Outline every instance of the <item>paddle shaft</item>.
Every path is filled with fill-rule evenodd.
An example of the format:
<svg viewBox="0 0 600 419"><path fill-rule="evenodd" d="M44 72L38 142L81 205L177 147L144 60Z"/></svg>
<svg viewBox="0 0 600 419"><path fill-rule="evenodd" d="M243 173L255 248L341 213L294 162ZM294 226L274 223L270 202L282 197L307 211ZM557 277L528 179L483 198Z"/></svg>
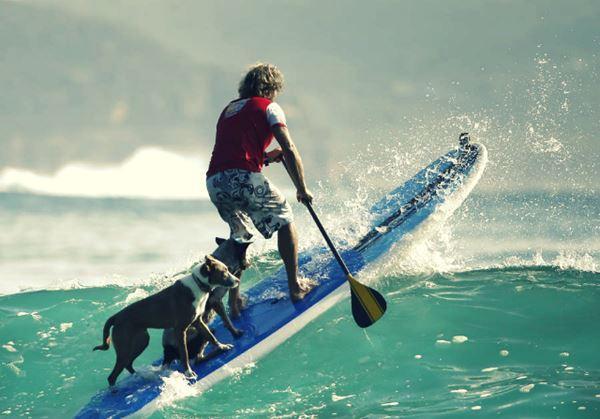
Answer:
<svg viewBox="0 0 600 419"><path fill-rule="evenodd" d="M350 276L351 274L345 263L334 245L319 219L312 206L309 202L302 202L307 206L308 210L320 231L324 238L337 261L344 272L346 276Z"/></svg>
<svg viewBox="0 0 600 419"><path fill-rule="evenodd" d="M352 305L352 313L355 321L361 328L369 327L382 317L386 309L387 304L384 298L377 291L362 284L354 279L342 258L328 235L311 205L310 202L305 201L304 203L328 245L335 258L344 272L348 281L350 286Z"/></svg>
<svg viewBox="0 0 600 419"><path fill-rule="evenodd" d="M335 258L344 272L346 276L351 276L351 274L345 263L330 238L322 224L319 218L312 207L311 203L307 201L303 202L303 203L307 208L312 217L321 233L327 243ZM289 175L289 169L284 158L281 161L284 167Z"/></svg>
<svg viewBox="0 0 600 419"><path fill-rule="evenodd" d="M342 258L334 245L309 201L301 202L306 206L314 221L328 245L332 253L345 274L350 286L352 306L352 314L357 325L363 328L371 326L384 315L387 305L385 299L377 291L366 286L354 279ZM285 168L289 172L285 159L281 159Z"/></svg>

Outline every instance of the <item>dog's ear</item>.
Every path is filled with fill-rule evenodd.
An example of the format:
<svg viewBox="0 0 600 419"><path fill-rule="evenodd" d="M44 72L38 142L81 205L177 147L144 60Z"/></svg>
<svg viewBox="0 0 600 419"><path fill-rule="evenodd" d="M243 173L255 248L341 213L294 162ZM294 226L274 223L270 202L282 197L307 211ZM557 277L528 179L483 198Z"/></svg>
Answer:
<svg viewBox="0 0 600 419"><path fill-rule="evenodd" d="M240 243L236 241L234 241L234 246L239 253L241 255L245 255L246 252L251 243L250 242L246 242Z"/></svg>
<svg viewBox="0 0 600 419"><path fill-rule="evenodd" d="M228 240L225 239L220 237L216 237L215 240L217 245L220 245Z"/></svg>
<svg viewBox="0 0 600 419"><path fill-rule="evenodd" d="M205 265L210 272L210 269L214 267L218 260L211 255L206 255L205 258Z"/></svg>

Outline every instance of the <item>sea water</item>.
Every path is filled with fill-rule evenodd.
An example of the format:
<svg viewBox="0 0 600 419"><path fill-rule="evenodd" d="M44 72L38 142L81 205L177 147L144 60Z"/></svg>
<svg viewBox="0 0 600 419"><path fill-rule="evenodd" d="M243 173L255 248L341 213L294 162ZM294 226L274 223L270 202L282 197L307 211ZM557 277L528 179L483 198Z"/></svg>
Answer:
<svg viewBox="0 0 600 419"><path fill-rule="evenodd" d="M165 395L152 417L227 416L411 416L600 417L600 195L593 192L484 192L476 190L448 221L428 237L416 238L410 247L395 251L357 277L380 291L387 298L388 312L377 324L363 331L354 324L347 299L342 301L262 359L238 371L203 394L197 394L178 373L165 378ZM114 362L114 351L92 352L92 347L99 344L105 319L128 304L168 285L174 273L186 268L214 248L214 237L228 232L209 202L54 197L0 192L0 415L34 417L73 416L105 383ZM343 244L365 230L356 212L367 211L366 206L319 205L315 205L336 241ZM253 265L245 274L242 288L247 288L281 267L273 241L258 240L251 248ZM295 207L302 249L323 243L302 207ZM157 374L149 364L161 355L160 332L151 331L151 344L135 364L139 374Z"/></svg>

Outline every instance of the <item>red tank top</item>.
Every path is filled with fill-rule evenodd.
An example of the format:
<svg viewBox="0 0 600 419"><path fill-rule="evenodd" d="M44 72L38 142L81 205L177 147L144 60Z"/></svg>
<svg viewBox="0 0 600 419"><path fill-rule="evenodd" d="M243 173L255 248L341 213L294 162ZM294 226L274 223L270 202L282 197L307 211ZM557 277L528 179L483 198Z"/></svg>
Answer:
<svg viewBox="0 0 600 419"><path fill-rule="evenodd" d="M260 97L253 97L231 101L221 114L217 123L215 144L212 154L207 176L229 169L241 169L253 172L261 172L263 164L265 151L273 139L272 126L285 126L285 116L278 104L266 98Z"/></svg>

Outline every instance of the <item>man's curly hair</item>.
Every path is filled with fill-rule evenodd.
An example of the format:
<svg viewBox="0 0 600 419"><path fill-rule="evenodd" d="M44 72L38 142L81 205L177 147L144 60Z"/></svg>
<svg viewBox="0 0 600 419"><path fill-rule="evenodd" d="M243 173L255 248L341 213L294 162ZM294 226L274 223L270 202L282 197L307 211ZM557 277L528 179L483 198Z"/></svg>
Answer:
<svg viewBox="0 0 600 419"><path fill-rule="evenodd" d="M283 74L275 65L262 63L256 63L250 67L248 71L239 84L238 92L241 98L247 98L255 96L263 97L273 99L277 93L283 89L284 79Z"/></svg>

